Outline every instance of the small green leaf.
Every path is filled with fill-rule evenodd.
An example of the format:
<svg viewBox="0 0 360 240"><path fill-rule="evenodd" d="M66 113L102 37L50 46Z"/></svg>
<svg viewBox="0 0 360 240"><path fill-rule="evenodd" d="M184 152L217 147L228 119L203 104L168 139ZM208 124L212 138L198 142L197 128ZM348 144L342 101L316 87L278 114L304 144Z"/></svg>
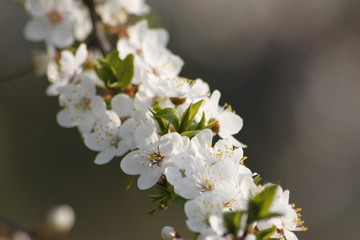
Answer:
<svg viewBox="0 0 360 240"><path fill-rule="evenodd" d="M155 113L154 116L157 117L162 118L170 122L174 127L177 132L179 129L179 120L176 109L170 108L165 108Z"/></svg>
<svg viewBox="0 0 360 240"><path fill-rule="evenodd" d="M204 129L205 124L206 120L206 116L204 111L202 114L202 117L199 123L197 124L195 129L200 130Z"/></svg>
<svg viewBox="0 0 360 240"><path fill-rule="evenodd" d="M184 136L186 136L190 138L194 137L196 134L200 132L200 130L192 130L184 132L183 132L179 135Z"/></svg>
<svg viewBox="0 0 360 240"><path fill-rule="evenodd" d="M136 176L134 175L129 175L127 179L126 185L125 189L128 190L130 189L134 181Z"/></svg>
<svg viewBox="0 0 360 240"><path fill-rule="evenodd" d="M263 230L256 233L256 240L270 240L272 235L277 231L277 229L274 225L274 227L266 229Z"/></svg>
<svg viewBox="0 0 360 240"><path fill-rule="evenodd" d="M201 233L194 233L193 240L197 240L199 238L200 234Z"/></svg>
<svg viewBox="0 0 360 240"><path fill-rule="evenodd" d="M226 212L228 213L224 213L223 217L224 223L225 228L227 229L227 233L231 234L235 236L236 236L241 226L241 220L243 213L244 212Z"/></svg>
<svg viewBox="0 0 360 240"><path fill-rule="evenodd" d="M262 180L262 176L261 178L260 174L256 175L253 179L254 183L257 184Z"/></svg>
<svg viewBox="0 0 360 240"><path fill-rule="evenodd" d="M107 87L112 88L125 88L130 84L133 77L134 71L134 63L133 65L134 57L132 54L129 55L123 60L120 59L118 51L114 51L110 53L104 58L98 60L99 64L95 69L96 72L99 78L105 83Z"/></svg>
<svg viewBox="0 0 360 240"><path fill-rule="evenodd" d="M273 202L278 185L272 185L267 187L249 201L248 214L248 224L250 224L256 221L276 216L280 216L280 214L276 213L271 213L270 210L271 205Z"/></svg>
<svg viewBox="0 0 360 240"><path fill-rule="evenodd" d="M188 130L192 124L194 119L200 108L203 102L203 100L202 100L190 105L186 110L182 116L181 121L180 128L180 132L184 132Z"/></svg>
<svg viewBox="0 0 360 240"><path fill-rule="evenodd" d="M117 57L119 60L114 61L114 62L111 66L111 68L118 81L120 86L125 88L126 87L130 84L133 77L134 71L134 55L130 54L123 60L121 61L119 58L117 50Z"/></svg>
<svg viewBox="0 0 360 240"><path fill-rule="evenodd" d="M203 127L203 129L210 129L215 126L218 122L216 119L215 121L213 121Z"/></svg>

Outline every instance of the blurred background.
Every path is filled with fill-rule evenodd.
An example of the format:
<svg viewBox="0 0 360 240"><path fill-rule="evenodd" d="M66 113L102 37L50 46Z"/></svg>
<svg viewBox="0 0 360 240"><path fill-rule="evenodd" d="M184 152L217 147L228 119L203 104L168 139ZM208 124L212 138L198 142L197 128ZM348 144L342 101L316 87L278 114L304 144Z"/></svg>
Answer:
<svg viewBox="0 0 360 240"><path fill-rule="evenodd" d="M183 58L186 64L181 75L193 78L200 77L208 82L213 89L219 89L222 93L222 103L229 102L246 123L238 138L246 144L247 165L253 170L260 173L265 181L280 182L285 189L290 189L292 202L303 209L303 219L309 231L297 234L301 240L329 239L359 240L360 209L359 205L360 191L358 175L360 168L360 2L356 0L200 0L194 1L172 0L150 0L149 3L165 28L170 32L171 39L169 48ZM7 216L29 226L35 226L44 221L45 211L54 205L66 203L75 209L77 219L75 226L67 240L160 239L160 231L163 225L173 225L187 237L184 214L178 206L171 206L169 210L151 218L144 214L155 207L146 196L153 191L140 191L134 187L128 191L124 189L126 177L120 170L118 159L104 166L96 166L93 162L95 154L84 146L76 129L63 129L56 124L55 118L58 108L57 99L45 96L45 90L48 84L45 78L39 79L33 74L30 58L31 51L44 46L26 41L23 36L23 26L29 18L20 6L9 0L1 0L0 5L0 80L0 215Z"/></svg>

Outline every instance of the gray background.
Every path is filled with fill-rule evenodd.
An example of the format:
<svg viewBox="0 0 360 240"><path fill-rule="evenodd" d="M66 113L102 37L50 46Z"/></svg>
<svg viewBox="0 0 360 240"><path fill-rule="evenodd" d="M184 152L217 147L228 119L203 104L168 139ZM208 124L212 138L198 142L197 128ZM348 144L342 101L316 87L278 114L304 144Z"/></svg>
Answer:
<svg viewBox="0 0 360 240"><path fill-rule="evenodd" d="M360 194L358 175L360 166L359 156L360 124L360 2L356 0L303 0L299 1L279 0L154 0L149 2L164 27L168 29L171 35L170 48L187 62L181 75L193 78L199 77L209 82L212 88L221 90L223 103L228 101L246 122L238 138L249 146L246 151L250 168L262 174L265 180L279 182L291 191L291 200L303 209L303 218L309 228L309 232L297 234L300 239L341 239L356 240L360 239L358 228L360 214L358 201ZM104 166L93 165L95 154L85 147L75 129L62 129L54 122L58 108L57 99L45 96L46 78L37 79L31 71L30 52L43 46L25 41L22 32L28 17L20 6L8 0L0 0L0 7L0 177L0 213L32 226L43 222L46 210L53 205L64 203L72 205L77 212L77 222L68 239L73 240L112 239L160 239L159 234L162 226L172 224L188 237L182 210L174 204L168 211L151 218L143 214L153 207L147 196L153 191L124 190L126 178L119 168L119 159Z"/></svg>

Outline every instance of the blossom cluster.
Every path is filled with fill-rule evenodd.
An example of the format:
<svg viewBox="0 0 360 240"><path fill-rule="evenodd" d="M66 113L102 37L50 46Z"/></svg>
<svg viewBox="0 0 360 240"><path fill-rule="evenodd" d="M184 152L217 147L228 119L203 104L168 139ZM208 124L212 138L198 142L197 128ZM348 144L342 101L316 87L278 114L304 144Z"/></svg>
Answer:
<svg viewBox="0 0 360 240"><path fill-rule="evenodd" d="M198 239L214 240L219 239L297 239L293 231L304 230L299 212L289 201L289 192L274 184L258 185L260 177L246 166L243 150L245 146L234 137L243 127L243 119L233 111L230 105L220 106L221 93L217 90L211 91L209 85L201 79L192 80L179 75L184 64L182 59L167 48L170 34L164 29L150 28L147 20L139 17L149 14L150 8L143 0L106 0L90 1L66 0L25 0L25 8L32 18L25 26L25 37L32 41L45 41L47 51L34 54L35 69L38 74L46 74L50 84L46 92L49 96L57 96L61 109L57 115L57 121L60 126L68 128L77 127L86 146L97 153L95 164L105 164L117 157L122 157L120 167L127 175L138 176L137 185L139 189L148 189L156 185L160 194L153 198L160 203L159 208L164 208L169 201L181 200L184 204L187 227L198 235ZM99 41L92 40L99 37L95 27L101 24L104 36L117 41L113 52L104 52ZM165 227L162 232L163 239L181 239L173 227ZM235 222L236 227L231 230L229 222Z"/></svg>

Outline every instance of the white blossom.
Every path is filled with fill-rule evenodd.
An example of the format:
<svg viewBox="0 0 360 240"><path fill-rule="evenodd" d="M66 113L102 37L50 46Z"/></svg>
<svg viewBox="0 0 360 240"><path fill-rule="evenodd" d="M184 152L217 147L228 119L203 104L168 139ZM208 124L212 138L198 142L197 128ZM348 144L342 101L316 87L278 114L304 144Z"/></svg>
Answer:
<svg viewBox="0 0 360 240"><path fill-rule="evenodd" d="M175 146L181 141L181 136L177 133L170 133L160 137L152 127L146 124L142 124L135 130L135 138L138 149L127 154L123 159L121 163L121 169L126 173L132 175L139 175L138 184L139 189L147 189L155 185L166 167L171 161L171 157Z"/></svg>
<svg viewBox="0 0 360 240"><path fill-rule="evenodd" d="M136 122L131 118L122 123L118 115L113 111L107 111L103 116L97 123L93 132L85 136L84 141L85 145L92 150L99 151L95 159L95 164L103 164L107 163L112 160L116 156L122 156L131 149L135 148L133 139Z"/></svg>
<svg viewBox="0 0 360 240"><path fill-rule="evenodd" d="M51 83L47 89L47 94L51 96L55 96L59 94L59 89L70 84L76 84L80 77L80 75L83 71L83 66L87 58L88 53L87 48L85 44L81 44L74 55L70 50L65 50L61 52L60 63L60 68L53 69L54 73L52 73L53 78L48 78Z"/></svg>
<svg viewBox="0 0 360 240"><path fill-rule="evenodd" d="M198 196L198 197L193 200L187 201L184 208L187 219L186 223L189 229L194 232L200 233L203 235L209 235L209 233L214 233L214 230L212 230L209 220L211 216L215 215L221 217L223 212L223 207L222 202L218 199L216 195L210 192Z"/></svg>
<svg viewBox="0 0 360 240"><path fill-rule="evenodd" d="M232 136L238 133L241 129L243 125L243 121L240 116L239 116L232 111L231 106L223 107L219 107L219 102L221 94L218 90L215 90L210 97L211 98L204 103L204 108L208 121L212 121L217 120L218 122L214 129L215 131L221 138L230 140L235 147L244 147L244 145L237 140Z"/></svg>
<svg viewBox="0 0 360 240"><path fill-rule="evenodd" d="M80 2L72 0L25 0L25 7L28 12L33 18L26 24L24 32L27 39L33 41L41 41L45 40L48 44L61 48L72 45L75 39L74 34L74 28L80 28L75 25L81 24L77 22L81 20L82 25L88 21L86 11L82 10L81 7ZM79 30L77 30L77 37L82 37L78 40L83 40L88 35L92 28L85 24L86 28L83 33L79 34Z"/></svg>
<svg viewBox="0 0 360 240"><path fill-rule="evenodd" d="M73 85L69 85L65 87L61 90L61 104L63 108L57 115L57 121L61 127L73 127L77 126L81 133L86 134L90 132L93 128L97 119L103 115L105 111L105 104L103 100L100 96L96 95L96 91L95 86L92 80L84 76L79 84Z"/></svg>
<svg viewBox="0 0 360 240"><path fill-rule="evenodd" d="M128 14L139 15L139 16L147 14L150 10L149 6L145 4L144 0L108 0L101 3L101 2L96 5L96 9L105 24L116 27L126 22L128 17Z"/></svg>

